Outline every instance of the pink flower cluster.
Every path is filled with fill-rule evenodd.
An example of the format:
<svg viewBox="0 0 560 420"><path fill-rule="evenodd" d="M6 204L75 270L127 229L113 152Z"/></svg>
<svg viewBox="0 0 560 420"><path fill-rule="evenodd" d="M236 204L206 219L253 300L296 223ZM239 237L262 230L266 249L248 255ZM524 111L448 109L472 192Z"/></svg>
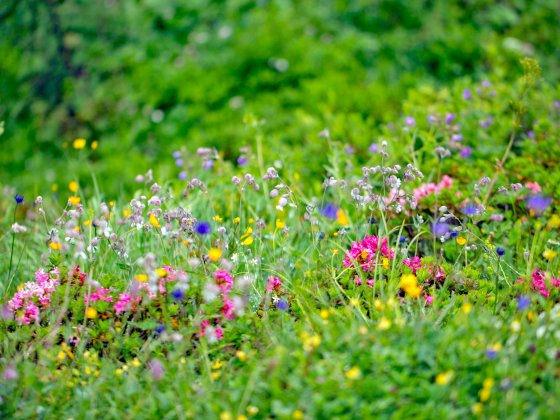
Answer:
<svg viewBox="0 0 560 420"><path fill-rule="evenodd" d="M236 303L230 297L228 294L232 289L234 281L233 277L227 270L216 270L213 274L214 280L216 284L222 291L222 306L220 310L222 317L226 320L232 320L235 316ZM223 337L223 330L219 323L219 319L213 326L210 322L210 320L203 320L200 325L200 330L197 335L200 337L205 336L211 340L221 340Z"/></svg>
<svg viewBox="0 0 560 420"><path fill-rule="evenodd" d="M8 310L14 314L17 321L21 324L23 323L28 324L32 321L39 321L40 309L47 309L50 305L51 295L59 283L59 273L58 269L54 269L50 273L46 273L40 268L35 274L35 281L25 283L22 288L15 293L13 297L8 303Z"/></svg>
<svg viewBox="0 0 560 420"><path fill-rule="evenodd" d="M267 280L266 290L267 294L273 291L277 293L279 292L282 285L282 280L277 277L270 276Z"/></svg>
<svg viewBox="0 0 560 420"><path fill-rule="evenodd" d="M531 288L539 292L543 297L548 298L550 294L550 290L548 290L545 280L545 274L539 269L533 270L532 277L533 279L531 283ZM554 275L551 279L551 286L555 288L560 288L560 278L555 278ZM522 282L522 279L519 281Z"/></svg>
<svg viewBox="0 0 560 420"><path fill-rule="evenodd" d="M354 267L356 263L361 267L363 271L374 271L376 263L382 263L377 256L378 251L382 257L383 256L390 259L394 259L394 250L390 249L388 245L388 239L383 237L380 241L380 237L374 235L370 236L366 236L361 242L353 242L350 249L345 256L344 267Z"/></svg>
<svg viewBox="0 0 560 420"><path fill-rule="evenodd" d="M139 303L142 299L141 296L133 296L127 293L120 293L118 299L114 305L115 313L118 314L129 310L133 312L136 308L135 304Z"/></svg>
<svg viewBox="0 0 560 420"><path fill-rule="evenodd" d="M90 302L95 302L100 300L103 301L109 302L113 302L113 297L107 294L111 292L109 288L100 288L95 292L90 294L89 299L87 294L88 293L84 294L84 303L87 304Z"/></svg>
<svg viewBox="0 0 560 420"><path fill-rule="evenodd" d="M413 194L417 201L419 201L423 198L429 196L430 194L437 193L441 192L442 190L451 188L453 184L453 180L449 175L444 175L439 183L435 184L436 183L425 183L419 186L418 188L414 189Z"/></svg>
<svg viewBox="0 0 560 420"><path fill-rule="evenodd" d="M417 256L414 256L414 257L403 260L403 264L411 268L414 274L421 268L422 268L421 258Z"/></svg>
<svg viewBox="0 0 560 420"><path fill-rule="evenodd" d="M224 293L226 293L232 288L233 284L233 278L227 271L223 270L218 270L213 273L213 275L216 283Z"/></svg>

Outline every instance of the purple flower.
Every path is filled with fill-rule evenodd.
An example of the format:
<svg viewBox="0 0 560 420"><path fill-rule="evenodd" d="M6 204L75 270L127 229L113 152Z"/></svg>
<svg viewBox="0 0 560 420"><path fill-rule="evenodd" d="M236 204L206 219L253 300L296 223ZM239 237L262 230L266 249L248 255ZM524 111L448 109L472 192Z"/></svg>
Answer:
<svg viewBox="0 0 560 420"><path fill-rule="evenodd" d="M276 305L277 309L282 311L286 311L289 307L289 303L284 300L279 300Z"/></svg>
<svg viewBox="0 0 560 420"><path fill-rule="evenodd" d="M187 177L187 175L185 171L181 171L178 176L179 179L181 180L185 180Z"/></svg>
<svg viewBox="0 0 560 420"><path fill-rule="evenodd" d="M377 153L378 149L378 145L375 143L373 143L370 145L368 150L372 153Z"/></svg>
<svg viewBox="0 0 560 420"><path fill-rule="evenodd" d="M163 368L163 364L160 360L156 359L151 360L148 365L149 366L152 377L153 380L158 381L162 379L165 373L164 366Z"/></svg>
<svg viewBox="0 0 560 420"><path fill-rule="evenodd" d="M21 204L23 202L24 198L22 195L18 194L16 194L14 198L16 202L16 204Z"/></svg>
<svg viewBox="0 0 560 420"><path fill-rule="evenodd" d="M338 207L334 204L332 203L327 203L321 208L320 213L325 217L333 220L337 218Z"/></svg>
<svg viewBox="0 0 560 420"><path fill-rule="evenodd" d="M410 127L414 127L416 123L414 118L410 116L407 116L405 120L405 124Z"/></svg>
<svg viewBox="0 0 560 420"><path fill-rule="evenodd" d="M517 309L520 313L521 312L525 310L529 307L530 303L531 302L530 297L523 295L524 296L519 296L517 299Z"/></svg>
<svg viewBox="0 0 560 420"><path fill-rule="evenodd" d="M457 134L452 135L451 140L454 142L459 142L463 140L463 135L459 133Z"/></svg>
<svg viewBox="0 0 560 420"><path fill-rule="evenodd" d="M471 148L467 146L462 149L460 153L460 157L465 159L471 156L472 152L472 150Z"/></svg>
<svg viewBox="0 0 560 420"><path fill-rule="evenodd" d="M542 215L552 202L552 197L548 196L534 195L529 197L525 200L527 208L533 211L537 215Z"/></svg>
<svg viewBox="0 0 560 420"><path fill-rule="evenodd" d="M451 123L455 118L455 114L453 113L449 113L446 115L445 122L447 124L451 124Z"/></svg>
<svg viewBox="0 0 560 420"><path fill-rule="evenodd" d="M209 223L204 221L202 222L197 222L195 226L195 230L198 234L202 235L206 235L210 233L211 231L211 227Z"/></svg>
<svg viewBox="0 0 560 420"><path fill-rule="evenodd" d="M474 203L470 202L472 203L467 203L461 210L461 212L465 215L469 216L473 216L477 215L479 211L478 206Z"/></svg>
<svg viewBox="0 0 560 420"><path fill-rule="evenodd" d="M179 151L175 151L174 153L173 151L172 157L175 159L179 159L181 157L181 153Z"/></svg>
<svg viewBox="0 0 560 420"><path fill-rule="evenodd" d="M553 106L556 108L560 108L560 101L556 100L553 102Z"/></svg>
<svg viewBox="0 0 560 420"><path fill-rule="evenodd" d="M472 98L472 94L470 90L471 89L465 89L462 94L463 99L467 100L471 100Z"/></svg>
<svg viewBox="0 0 560 420"><path fill-rule="evenodd" d="M180 289L174 289L172 292L172 297L176 300L181 301L184 297L184 292Z"/></svg>
<svg viewBox="0 0 560 420"><path fill-rule="evenodd" d="M437 122L437 117L436 117L432 115L428 115L427 118L427 120L429 125L433 124Z"/></svg>
<svg viewBox="0 0 560 420"><path fill-rule="evenodd" d="M182 167L184 163L182 159L176 159L175 163L177 167Z"/></svg>
<svg viewBox="0 0 560 420"><path fill-rule="evenodd" d="M350 145L346 145L344 149L345 153L350 155L354 153L355 149Z"/></svg>
<svg viewBox="0 0 560 420"><path fill-rule="evenodd" d="M212 168L213 168L214 164L214 160L210 160L212 159L204 161L203 166L203 168L208 170Z"/></svg>
<svg viewBox="0 0 560 420"><path fill-rule="evenodd" d="M440 237L446 235L450 230L450 225L444 222L437 222L432 224L432 232L435 236Z"/></svg>
<svg viewBox="0 0 560 420"><path fill-rule="evenodd" d="M246 156L242 155L243 156L239 156L239 158L237 160L238 165L242 166L247 164L248 162L248 160Z"/></svg>
<svg viewBox="0 0 560 420"><path fill-rule="evenodd" d="M496 350L491 348L492 349L487 349L486 354L487 358L490 359L494 359L496 357L497 353L497 351Z"/></svg>

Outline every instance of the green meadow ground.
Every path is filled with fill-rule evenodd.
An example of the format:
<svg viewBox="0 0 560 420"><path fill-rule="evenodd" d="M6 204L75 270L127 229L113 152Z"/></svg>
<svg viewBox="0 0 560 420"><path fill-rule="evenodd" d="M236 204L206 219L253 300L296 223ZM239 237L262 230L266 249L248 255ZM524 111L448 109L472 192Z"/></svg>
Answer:
<svg viewBox="0 0 560 420"><path fill-rule="evenodd" d="M2 153L0 179L0 418L216 418L225 419L402 418L551 418L559 411L560 379L560 171L560 91L558 87L555 2L301 2L152 2L107 2L106 7L64 1L25 6L13 1L0 6L3 25L1 85L6 93L0 108Z"/></svg>

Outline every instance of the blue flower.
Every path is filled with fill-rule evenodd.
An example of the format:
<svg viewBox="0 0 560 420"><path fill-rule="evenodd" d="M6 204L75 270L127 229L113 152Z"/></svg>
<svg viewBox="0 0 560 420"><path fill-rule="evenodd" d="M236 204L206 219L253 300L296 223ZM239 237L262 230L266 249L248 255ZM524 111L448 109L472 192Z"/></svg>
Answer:
<svg viewBox="0 0 560 420"><path fill-rule="evenodd" d="M210 233L211 231L211 227L209 223L204 221L202 222L197 222L195 226L195 230L198 234L202 235L206 235Z"/></svg>
<svg viewBox="0 0 560 420"><path fill-rule="evenodd" d="M528 308L531 302L531 301L530 297L523 295L524 296L519 296L517 299L517 309L520 313L521 312Z"/></svg>
<svg viewBox="0 0 560 420"><path fill-rule="evenodd" d="M552 202L552 197L548 196L537 195L533 195L526 199L526 206L536 214L534 215L539 215L543 214L548 207L549 207Z"/></svg>
<svg viewBox="0 0 560 420"><path fill-rule="evenodd" d="M156 333L158 334L162 334L165 330L166 329L165 326L160 324L161 325L158 325L155 329Z"/></svg>
<svg viewBox="0 0 560 420"><path fill-rule="evenodd" d="M23 202L24 198L22 195L18 194L16 194L14 198L16 202L16 204L21 204Z"/></svg>
<svg viewBox="0 0 560 420"><path fill-rule="evenodd" d="M279 300L276 305L277 309L281 310L282 311L286 311L289 307L289 303L284 300Z"/></svg>
<svg viewBox="0 0 560 420"><path fill-rule="evenodd" d="M175 300L179 300L179 301L183 299L184 297L184 292L180 289L174 289L172 292L172 296Z"/></svg>
<svg viewBox="0 0 560 420"><path fill-rule="evenodd" d="M486 355L488 359L492 359L496 357L497 353L498 352L494 349L489 349L486 351Z"/></svg>
<svg viewBox="0 0 560 420"><path fill-rule="evenodd" d="M474 203L471 202L471 203L466 204L461 210L461 211L464 215L471 216L477 215L479 211L478 206Z"/></svg>
<svg viewBox="0 0 560 420"><path fill-rule="evenodd" d="M335 220L337 217L338 208L335 204L331 203L327 203L321 208L320 212L324 217Z"/></svg>
<svg viewBox="0 0 560 420"><path fill-rule="evenodd" d="M432 224L432 232L435 236L440 237L446 235L450 230L450 225L444 222L437 222Z"/></svg>
<svg viewBox="0 0 560 420"><path fill-rule="evenodd" d="M502 256L505 254L505 250L501 247L498 247L496 250L497 255L501 257Z"/></svg>

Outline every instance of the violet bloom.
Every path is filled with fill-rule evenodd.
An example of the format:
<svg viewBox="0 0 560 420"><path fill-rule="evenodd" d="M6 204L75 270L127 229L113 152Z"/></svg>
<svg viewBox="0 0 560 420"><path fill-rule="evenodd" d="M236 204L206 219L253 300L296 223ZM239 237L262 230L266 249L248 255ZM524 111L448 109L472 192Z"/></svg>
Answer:
<svg viewBox="0 0 560 420"><path fill-rule="evenodd" d="M467 100L471 100L472 98L472 94L470 90L471 89L465 89L462 94L463 99Z"/></svg>
<svg viewBox="0 0 560 420"><path fill-rule="evenodd" d="M405 124L410 127L414 127L416 123L414 118L410 116L407 116L405 120Z"/></svg>
<svg viewBox="0 0 560 420"><path fill-rule="evenodd" d="M204 161L203 166L203 168L208 170L213 168L214 164L214 160L210 160L212 159Z"/></svg>
<svg viewBox="0 0 560 420"><path fill-rule="evenodd" d="M331 203L327 203L321 208L320 213L325 217L331 219L337 219L337 216L338 208L335 204Z"/></svg>
<svg viewBox="0 0 560 420"><path fill-rule="evenodd" d="M491 349L487 349L486 354L487 358L490 359L494 359L498 353L497 350L490 348Z"/></svg>
<svg viewBox="0 0 560 420"><path fill-rule="evenodd" d="M369 147L368 151L369 150L372 153L377 153L378 151L378 145L376 143L372 143Z"/></svg>
<svg viewBox="0 0 560 420"><path fill-rule="evenodd" d="M208 235L211 231L211 227L209 223L207 222L201 221L203 222L197 222L195 226L195 230L198 234L203 235Z"/></svg>
<svg viewBox="0 0 560 420"><path fill-rule="evenodd" d="M542 215L550 205L552 202L552 197L548 196L538 195L534 195L529 197L525 199L527 208L533 211L535 215Z"/></svg>
<svg viewBox="0 0 560 420"><path fill-rule="evenodd" d="M460 155L460 157L464 159L465 159L471 156L472 152L472 149L469 147L465 147L461 150Z"/></svg>
<svg viewBox="0 0 560 420"><path fill-rule="evenodd" d="M277 309L278 309L281 311L286 311L289 307L289 303L284 300L279 300L276 305Z"/></svg>
<svg viewBox="0 0 560 420"><path fill-rule="evenodd" d="M450 230L450 225L444 222L437 222L432 224L432 232L435 236L440 237L446 235Z"/></svg>
<svg viewBox="0 0 560 420"><path fill-rule="evenodd" d="M182 167L184 163L185 162L181 159L176 159L175 163L177 167Z"/></svg>
<svg viewBox="0 0 560 420"><path fill-rule="evenodd" d="M451 140L454 142L459 142L463 140L463 135L459 133L460 134L456 134L452 135Z"/></svg>
<svg viewBox="0 0 560 420"><path fill-rule="evenodd" d="M447 124L451 124L451 123L455 118L455 114L453 113L449 113L446 115L445 122Z"/></svg>
<svg viewBox="0 0 560 420"><path fill-rule="evenodd" d="M181 180L185 180L187 177L187 175L185 171L181 171L178 176L179 179Z"/></svg>
<svg viewBox="0 0 560 420"><path fill-rule="evenodd" d="M521 312L525 310L529 307L531 301L529 297L527 296L519 296L517 299L517 309L520 313Z"/></svg>
<svg viewBox="0 0 560 420"><path fill-rule="evenodd" d="M241 166L245 165L249 162L248 161L247 157L242 155L243 156L239 156L239 158L237 160L237 164Z"/></svg>
<svg viewBox="0 0 560 420"><path fill-rule="evenodd" d="M436 123L437 122L437 118L436 117L432 115L428 115L427 118L428 124L431 125Z"/></svg>
<svg viewBox="0 0 560 420"><path fill-rule="evenodd" d="M14 198L14 199L16 202L16 204L21 204L23 202L24 198L22 195L18 194L16 194Z"/></svg>
<svg viewBox="0 0 560 420"><path fill-rule="evenodd" d="M176 300L181 301L184 297L184 292L180 289L174 289L172 292L172 297Z"/></svg>
<svg viewBox="0 0 560 420"><path fill-rule="evenodd" d="M462 213L467 216L473 216L477 215L479 211L478 206L474 203L467 203L461 210Z"/></svg>

